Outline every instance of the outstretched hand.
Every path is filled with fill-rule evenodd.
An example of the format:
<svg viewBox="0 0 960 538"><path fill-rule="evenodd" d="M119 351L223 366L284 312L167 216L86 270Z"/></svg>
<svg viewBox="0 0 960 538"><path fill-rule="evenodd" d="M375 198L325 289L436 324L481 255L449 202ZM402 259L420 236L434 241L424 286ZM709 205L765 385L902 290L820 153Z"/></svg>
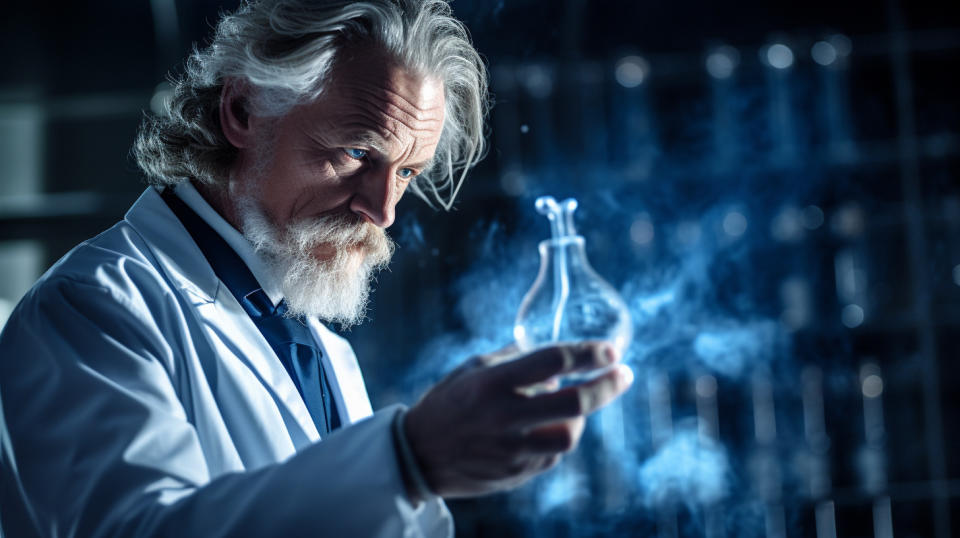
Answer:
<svg viewBox="0 0 960 538"><path fill-rule="evenodd" d="M430 488L439 495L446 497L474 496L512 488L556 464L563 455L576 447L582 434L586 416L605 406L629 388L634 376L626 365L614 365L620 358L609 344L596 342L546 347L518 357L514 348L505 348L497 352L472 358L434 386L406 414L404 426L407 439ZM588 381L551 392L523 390L534 385L555 383L559 376L610 367L608 371Z"/></svg>

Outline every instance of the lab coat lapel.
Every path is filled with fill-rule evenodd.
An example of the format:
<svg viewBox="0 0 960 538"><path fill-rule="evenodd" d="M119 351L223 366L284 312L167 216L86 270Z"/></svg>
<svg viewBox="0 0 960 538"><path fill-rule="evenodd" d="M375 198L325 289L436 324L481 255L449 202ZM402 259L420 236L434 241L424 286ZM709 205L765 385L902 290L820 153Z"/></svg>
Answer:
<svg viewBox="0 0 960 538"><path fill-rule="evenodd" d="M310 318L310 326L316 339L323 344L324 350L323 356L324 368L335 373L331 382L338 409L341 414L341 418L343 422L353 423L372 415L372 409L358 363L351 347L348 342L328 329L320 321Z"/></svg>
<svg viewBox="0 0 960 538"><path fill-rule="evenodd" d="M231 341L229 347L239 351L232 354L255 372L278 402L285 406L296 423L303 432L310 441L317 441L319 435L307 408L289 375L265 339L233 296L218 279L202 253L180 222L153 188L148 188L124 217L150 246L161 268L173 284L186 293L185 298L194 304L206 302L213 303L195 309L204 326L213 327L218 335ZM221 360L230 360L226 353L222 353Z"/></svg>

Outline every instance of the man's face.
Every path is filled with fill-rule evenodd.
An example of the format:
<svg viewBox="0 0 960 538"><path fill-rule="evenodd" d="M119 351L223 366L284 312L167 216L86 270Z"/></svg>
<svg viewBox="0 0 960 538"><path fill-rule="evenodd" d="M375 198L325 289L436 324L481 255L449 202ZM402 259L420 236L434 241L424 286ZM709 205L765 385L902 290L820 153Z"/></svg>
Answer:
<svg viewBox="0 0 960 538"><path fill-rule="evenodd" d="M394 222L395 206L411 181L431 164L440 137L444 118L444 96L442 82L413 74L374 51L361 51L334 69L332 81L317 101L296 107L280 119L249 117L252 143L243 148L229 186L233 199L241 202L236 210L239 227L278 267L280 273L297 273L284 291L288 298L317 275L304 279L304 269L287 267L312 262L344 282L312 292L329 295L344 286L345 278L369 280L371 265L384 265L393 249L383 230ZM305 306L300 313L316 315L350 324L350 316L330 315ZM332 226L339 230L332 235L323 231ZM367 288L362 291L364 305Z"/></svg>
<svg viewBox="0 0 960 538"><path fill-rule="evenodd" d="M442 82L423 78L405 70L375 51L366 50L343 62L334 70L332 82L322 96L313 103L298 106L267 128L269 139L257 142L267 147L268 162L256 162L259 148L250 148L243 163L263 170L252 170L238 179L244 181L257 177L257 196L263 209L275 225L282 228L294 221L332 214L353 214L380 228L387 228L394 222L395 207L412 179L430 165L440 138L444 116L444 96ZM319 250L315 255L321 259L330 254Z"/></svg>

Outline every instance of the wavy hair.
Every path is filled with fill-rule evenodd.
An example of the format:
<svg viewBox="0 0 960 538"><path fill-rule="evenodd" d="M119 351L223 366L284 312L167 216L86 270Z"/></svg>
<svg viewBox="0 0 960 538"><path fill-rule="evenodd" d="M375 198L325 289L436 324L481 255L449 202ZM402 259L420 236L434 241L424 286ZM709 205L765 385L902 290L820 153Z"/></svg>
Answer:
<svg viewBox="0 0 960 538"><path fill-rule="evenodd" d="M243 80L253 89L250 104L255 114L274 117L282 116L294 106L315 100L322 92L341 50L363 44L376 44L408 68L443 80L446 102L444 122L433 168L420 175L409 188L428 203L450 209L467 173L485 155L484 123L489 107L486 69L463 24L454 18L446 0L371 0L355 2L315 0L248 0L236 12L223 16L208 47L194 50L187 60L184 74L172 81L174 91L163 114L147 116L141 125L132 152L151 185L172 185L191 178L211 184L225 180L238 153L222 133L219 115L220 98L224 82L231 77Z"/></svg>

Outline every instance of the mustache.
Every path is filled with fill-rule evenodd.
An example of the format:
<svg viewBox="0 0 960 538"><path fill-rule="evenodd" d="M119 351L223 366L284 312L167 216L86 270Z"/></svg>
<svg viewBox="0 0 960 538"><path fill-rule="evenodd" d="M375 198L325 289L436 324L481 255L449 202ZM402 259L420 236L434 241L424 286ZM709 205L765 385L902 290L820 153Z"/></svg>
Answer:
<svg viewBox="0 0 960 538"><path fill-rule="evenodd" d="M369 222L361 216L351 213L339 213L299 220L288 224L286 231L289 238L296 244L297 248L307 250L322 244L326 244L341 248L361 246L370 248L385 243L392 243L385 230Z"/></svg>

